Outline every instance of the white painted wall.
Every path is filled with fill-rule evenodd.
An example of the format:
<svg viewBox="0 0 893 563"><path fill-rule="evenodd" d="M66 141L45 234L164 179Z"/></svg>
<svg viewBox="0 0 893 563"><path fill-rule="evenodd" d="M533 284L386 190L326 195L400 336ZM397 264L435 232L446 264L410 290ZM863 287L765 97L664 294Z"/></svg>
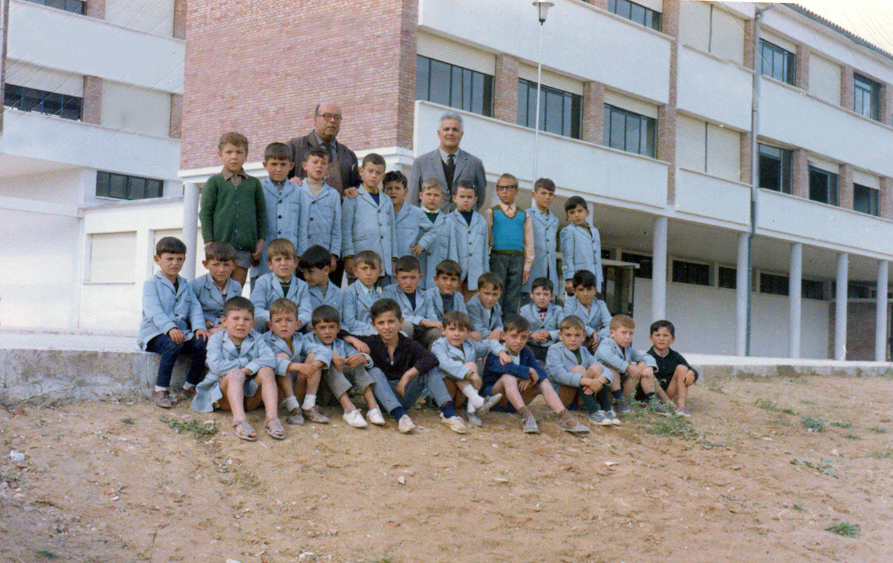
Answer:
<svg viewBox="0 0 893 563"><path fill-rule="evenodd" d="M841 66L824 58L817 54L811 54L809 62L809 92L818 98L832 105L839 105L841 100Z"/></svg>
<svg viewBox="0 0 893 563"><path fill-rule="evenodd" d="M83 91L84 79L82 75L68 72L59 71L13 60L7 60L5 83L51 92L79 97L83 97Z"/></svg>
<svg viewBox="0 0 893 563"><path fill-rule="evenodd" d="M707 173L729 181L738 182L740 177L741 136L739 132L728 128L720 127L710 122L707 127Z"/></svg>
<svg viewBox="0 0 893 563"><path fill-rule="evenodd" d="M170 131L170 120L171 98L169 93L151 90L113 81L103 81L102 88L102 102L101 125L105 127L159 137L168 138Z"/></svg>
<svg viewBox="0 0 893 563"><path fill-rule="evenodd" d="M142 0L105 0L105 20L124 27L152 34L171 37L173 32L174 8L175 0L153 0L149 2Z"/></svg>
<svg viewBox="0 0 893 563"><path fill-rule="evenodd" d="M92 183L95 191L95 173L91 174L83 169L68 169L46 173L0 178L0 196L18 198L23 203L29 200L43 202L50 202L70 206L70 215L76 215L76 206L81 204L83 200L84 187L90 185L92 176Z"/></svg>
<svg viewBox="0 0 893 563"><path fill-rule="evenodd" d="M677 175L675 207L677 213L692 215L689 219L727 222L740 228L749 224L750 204L750 185L726 180L700 172L679 169Z"/></svg>
<svg viewBox="0 0 893 563"><path fill-rule="evenodd" d="M723 62L707 54L684 46L679 49L679 71L677 108L682 111L703 117L707 120L727 125L740 131L749 131L751 125L752 73L744 68ZM682 2L683 6L687 4L700 4L700 2Z"/></svg>

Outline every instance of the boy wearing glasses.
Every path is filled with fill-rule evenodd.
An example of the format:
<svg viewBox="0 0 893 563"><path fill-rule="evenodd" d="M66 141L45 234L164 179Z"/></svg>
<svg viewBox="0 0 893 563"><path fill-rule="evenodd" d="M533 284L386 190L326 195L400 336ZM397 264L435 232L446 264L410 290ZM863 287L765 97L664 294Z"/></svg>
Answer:
<svg viewBox="0 0 893 563"><path fill-rule="evenodd" d="M484 217L488 226L491 251L489 261L490 270L504 280L504 290L500 299L500 305L504 316L518 313L520 306L522 285L527 283L535 255L534 249L533 226L529 215L515 204L519 184L517 178L505 172L498 179L496 185L496 194L500 203L484 211Z"/></svg>

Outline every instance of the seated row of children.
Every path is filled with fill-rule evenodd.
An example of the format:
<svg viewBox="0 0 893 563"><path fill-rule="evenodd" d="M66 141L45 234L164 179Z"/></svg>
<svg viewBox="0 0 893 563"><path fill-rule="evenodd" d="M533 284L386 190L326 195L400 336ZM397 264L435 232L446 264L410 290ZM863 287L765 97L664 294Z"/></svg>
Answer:
<svg viewBox="0 0 893 563"><path fill-rule="evenodd" d="M594 275L583 270L574 275L574 294L566 304L567 315L552 303L552 283L546 279L535 280L531 305L502 322L498 302L502 288L501 278L489 272L479 276L478 294L467 303L456 293L461 267L449 259L438 264L434 289L419 291L420 265L409 255L395 262L396 284L381 290L375 285L382 272L380 257L368 250L356 255L357 281L343 292L328 280L329 258L324 249L309 248L300 259L307 283L295 276L294 246L287 240L272 241L267 257L271 272L259 279L250 301L238 296L241 288L228 277L234 263L232 246L218 242L207 247L205 265L210 272L189 284L178 275L185 256L185 244L169 236L157 244L155 260L161 270L144 284L144 313L140 341L144 348L162 354L154 396L159 407L173 406L168 390L174 359L183 351L194 357L183 390L198 411L210 410L215 405L232 408L237 436L256 437L245 421L243 408L256 406L263 398L267 415L266 431L277 438L285 435L276 413L281 400L289 424L329 421L317 408L317 392L328 390L344 409L344 420L352 426L365 427L367 422L347 394L354 387L363 394L369 409L366 417L374 424L384 424L379 402L405 433L414 427L406 412L425 391L432 396L449 428L463 433L466 426L453 407L467 401L468 421L479 426L481 414L500 403L520 412L526 432L537 428L525 404L540 392L559 417L562 428L572 432L589 431L563 408L582 403L596 424L619 424L616 413L629 409L624 398L640 383L646 399L662 409L655 397L676 399L676 413L686 415L685 390L697 377L680 356L668 349L673 339L671 323L652 328L653 356L640 354L630 347L634 325L629 317L619 316L609 320L603 303L595 298ZM545 353L546 376L527 343ZM231 403L237 392L253 398L244 405ZM205 354L211 373L200 383ZM487 355L483 378L474 363ZM655 388L654 368L660 366L661 387ZM262 395L254 399L258 385Z"/></svg>

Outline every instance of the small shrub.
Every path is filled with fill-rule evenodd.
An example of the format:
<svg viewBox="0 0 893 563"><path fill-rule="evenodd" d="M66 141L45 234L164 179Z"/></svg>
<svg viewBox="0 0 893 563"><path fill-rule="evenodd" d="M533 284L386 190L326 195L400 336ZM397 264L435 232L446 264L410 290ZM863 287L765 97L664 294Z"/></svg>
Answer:
<svg viewBox="0 0 893 563"><path fill-rule="evenodd" d="M861 533L860 525L842 521L836 521L825 528L825 530L845 537L854 538L858 538Z"/></svg>
<svg viewBox="0 0 893 563"><path fill-rule="evenodd" d="M136 423L134 419L129 417L121 419L121 423L128 425L135 425Z"/></svg>
<svg viewBox="0 0 893 563"><path fill-rule="evenodd" d="M869 430L876 433L883 434L890 432L887 428L874 426L875 427L869 427Z"/></svg>
<svg viewBox="0 0 893 563"><path fill-rule="evenodd" d="M850 429L852 428L852 424L847 422L838 422L834 421L836 422L831 422L830 425L836 427L846 429Z"/></svg>
<svg viewBox="0 0 893 563"><path fill-rule="evenodd" d="M862 438L861 437L852 433L848 433L843 436L846 439L855 440L859 440Z"/></svg>
<svg viewBox="0 0 893 563"><path fill-rule="evenodd" d="M174 430L177 434L184 432L192 432L196 441L206 436L212 435L218 431L213 423L202 424L192 420L185 421L180 421L161 415L160 420L168 425L170 429Z"/></svg>
<svg viewBox="0 0 893 563"><path fill-rule="evenodd" d="M803 427L810 431L819 432L823 431L825 427L825 423L824 420L810 417L806 415L801 415L801 423Z"/></svg>

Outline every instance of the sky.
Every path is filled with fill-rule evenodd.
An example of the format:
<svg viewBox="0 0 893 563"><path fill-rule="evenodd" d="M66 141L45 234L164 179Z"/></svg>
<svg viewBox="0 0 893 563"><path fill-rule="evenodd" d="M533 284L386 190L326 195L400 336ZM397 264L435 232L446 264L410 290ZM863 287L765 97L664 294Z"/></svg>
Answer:
<svg viewBox="0 0 893 563"><path fill-rule="evenodd" d="M827 19L850 32L881 48L888 53L893 54L893 0L798 0L797 4Z"/></svg>

